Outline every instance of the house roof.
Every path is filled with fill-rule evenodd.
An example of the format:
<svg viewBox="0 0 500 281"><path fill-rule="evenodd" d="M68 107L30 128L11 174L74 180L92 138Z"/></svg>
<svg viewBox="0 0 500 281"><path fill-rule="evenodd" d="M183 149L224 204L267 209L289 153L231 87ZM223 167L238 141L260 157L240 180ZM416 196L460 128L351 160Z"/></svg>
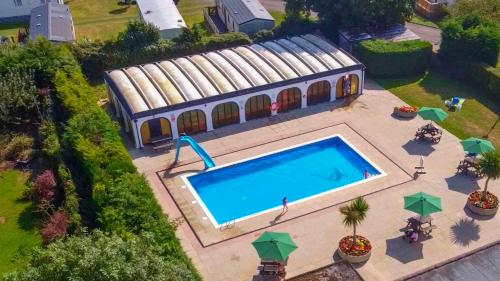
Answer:
<svg viewBox="0 0 500 281"><path fill-rule="evenodd" d="M230 11L234 20L237 24L241 24L255 19L262 19L267 20L274 21L274 19L258 0L220 0L220 3Z"/></svg>
<svg viewBox="0 0 500 281"><path fill-rule="evenodd" d="M160 30L177 29L187 27L187 26L182 17L175 4L172 0L137 0L137 4L138 6L143 20L152 24L159 28Z"/></svg>
<svg viewBox="0 0 500 281"><path fill-rule="evenodd" d="M72 17L70 12L68 6L60 4L56 2L49 2L31 10L30 25L30 38L34 39L39 36L45 36L48 40L61 42L68 41L75 41L75 36Z"/></svg>
<svg viewBox="0 0 500 281"><path fill-rule="evenodd" d="M155 112L162 112L181 107L225 98L229 96L261 90L312 79L363 67L358 61L323 38L309 34L289 38L270 41L184 57L109 71L105 72L105 80L132 118L148 115Z"/></svg>

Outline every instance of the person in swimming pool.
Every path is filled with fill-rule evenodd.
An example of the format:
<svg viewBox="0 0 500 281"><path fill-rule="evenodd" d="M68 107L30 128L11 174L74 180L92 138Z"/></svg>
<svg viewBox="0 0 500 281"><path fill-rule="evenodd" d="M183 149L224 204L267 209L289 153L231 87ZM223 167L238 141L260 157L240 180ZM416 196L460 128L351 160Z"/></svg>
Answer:
<svg viewBox="0 0 500 281"><path fill-rule="evenodd" d="M287 197L285 197L282 199L283 211L282 209L282 214L286 213L288 210L288 205L287 207L288 202Z"/></svg>
<svg viewBox="0 0 500 281"><path fill-rule="evenodd" d="M368 171L369 170L364 170L364 178L366 179L370 177L370 175Z"/></svg>

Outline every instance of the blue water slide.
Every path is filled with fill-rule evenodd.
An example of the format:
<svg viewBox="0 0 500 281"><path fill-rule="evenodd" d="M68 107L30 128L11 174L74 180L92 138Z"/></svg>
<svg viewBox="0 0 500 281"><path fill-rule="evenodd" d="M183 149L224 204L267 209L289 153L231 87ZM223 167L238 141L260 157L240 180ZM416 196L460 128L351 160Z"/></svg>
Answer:
<svg viewBox="0 0 500 281"><path fill-rule="evenodd" d="M174 164L177 163L179 155L182 142L185 142L189 144L192 148L200 157L204 162L205 166L205 169L215 167L215 164L213 160L209 155L194 139L189 136L180 136L177 142L176 156L175 159Z"/></svg>

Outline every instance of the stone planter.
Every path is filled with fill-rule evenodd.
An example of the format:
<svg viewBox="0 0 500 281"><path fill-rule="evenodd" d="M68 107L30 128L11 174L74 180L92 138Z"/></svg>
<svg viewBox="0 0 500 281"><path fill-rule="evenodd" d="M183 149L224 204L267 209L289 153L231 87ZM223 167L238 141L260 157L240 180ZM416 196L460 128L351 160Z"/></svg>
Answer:
<svg viewBox="0 0 500 281"><path fill-rule="evenodd" d="M346 249L346 244L349 239L352 239L352 236L346 236L342 238L339 242L339 246L337 250L338 253L341 258L346 261L350 263L361 263L365 262L369 259L371 255L372 247L370 241L365 237L358 235L357 234L357 239L364 241L365 249L368 253L361 254L365 251L361 252L358 252L362 255L353 255L343 251L342 249ZM365 247L370 247L368 248Z"/></svg>
<svg viewBox="0 0 500 281"><path fill-rule="evenodd" d="M498 205L497 204L496 208L488 209L478 207L468 202L467 201L467 206L471 212L481 216L492 216L496 214L498 209Z"/></svg>
<svg viewBox="0 0 500 281"><path fill-rule="evenodd" d="M371 255L371 251L364 255L358 256L348 255L350 254L345 253L339 248L338 247L337 251L339 255L343 260L348 262L351 263L362 263L368 261Z"/></svg>
<svg viewBox="0 0 500 281"><path fill-rule="evenodd" d="M418 112L404 112L399 110L395 108L393 112L394 115L403 118L412 118L416 117L417 113Z"/></svg>

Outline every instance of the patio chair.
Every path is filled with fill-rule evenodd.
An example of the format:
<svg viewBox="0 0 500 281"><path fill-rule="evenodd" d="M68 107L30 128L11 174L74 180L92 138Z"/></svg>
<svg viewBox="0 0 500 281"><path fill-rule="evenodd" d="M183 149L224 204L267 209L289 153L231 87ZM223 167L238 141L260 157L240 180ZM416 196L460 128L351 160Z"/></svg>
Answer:
<svg viewBox="0 0 500 281"><path fill-rule="evenodd" d="M437 228L437 226L435 225L429 225L429 226L421 228L420 231L423 233L421 234L429 235L432 231L433 230Z"/></svg>

